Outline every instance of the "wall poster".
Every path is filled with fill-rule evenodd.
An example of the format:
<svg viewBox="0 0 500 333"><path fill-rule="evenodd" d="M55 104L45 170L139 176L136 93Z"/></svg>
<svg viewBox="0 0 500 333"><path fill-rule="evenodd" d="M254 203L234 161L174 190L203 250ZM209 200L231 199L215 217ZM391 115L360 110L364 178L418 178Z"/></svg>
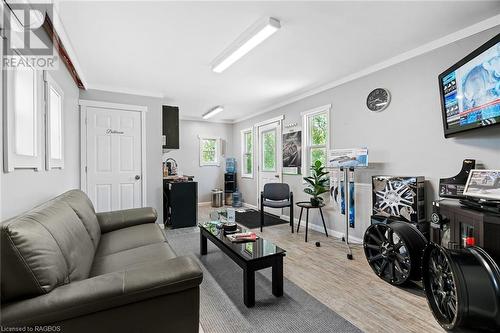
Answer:
<svg viewBox="0 0 500 333"><path fill-rule="evenodd" d="M301 170L302 163L301 158L302 154L301 149L301 131L292 132L283 134L283 173L285 174L296 175L300 174Z"/></svg>

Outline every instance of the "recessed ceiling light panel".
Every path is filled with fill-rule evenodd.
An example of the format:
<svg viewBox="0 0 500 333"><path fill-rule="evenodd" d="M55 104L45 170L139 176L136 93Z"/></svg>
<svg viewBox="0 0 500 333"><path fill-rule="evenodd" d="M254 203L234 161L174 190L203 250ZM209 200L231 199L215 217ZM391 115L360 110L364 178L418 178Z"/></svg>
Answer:
<svg viewBox="0 0 500 333"><path fill-rule="evenodd" d="M215 107L206 113L201 117L204 119L208 119L221 112L225 109L224 108L223 106L217 106Z"/></svg>
<svg viewBox="0 0 500 333"><path fill-rule="evenodd" d="M250 51L272 35L281 28L280 21L271 17L267 17L267 18L260 20L246 31L231 45L219 56L214 61L212 65L212 70L217 73L221 73Z"/></svg>

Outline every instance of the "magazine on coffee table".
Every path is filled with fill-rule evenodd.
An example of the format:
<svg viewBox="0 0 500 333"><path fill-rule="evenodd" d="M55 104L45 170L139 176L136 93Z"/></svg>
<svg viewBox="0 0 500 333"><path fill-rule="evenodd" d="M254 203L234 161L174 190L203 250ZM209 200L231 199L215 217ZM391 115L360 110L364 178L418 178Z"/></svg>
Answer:
<svg viewBox="0 0 500 333"><path fill-rule="evenodd" d="M245 232L243 233L239 233L231 234L227 235L227 238L232 242L254 242L259 237L253 232Z"/></svg>

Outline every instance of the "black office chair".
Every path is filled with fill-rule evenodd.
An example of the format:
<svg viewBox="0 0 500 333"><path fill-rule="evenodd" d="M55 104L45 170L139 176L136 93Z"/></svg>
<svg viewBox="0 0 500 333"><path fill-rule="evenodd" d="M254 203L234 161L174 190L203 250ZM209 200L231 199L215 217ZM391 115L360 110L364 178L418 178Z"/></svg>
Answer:
<svg viewBox="0 0 500 333"><path fill-rule="evenodd" d="M293 197L293 192L291 192L288 184L276 183L269 183L264 185L264 189L261 193L261 205L260 209L261 213L261 220L260 229L262 233L264 223L264 207L277 208L290 208L290 224L292 233L294 232Z"/></svg>

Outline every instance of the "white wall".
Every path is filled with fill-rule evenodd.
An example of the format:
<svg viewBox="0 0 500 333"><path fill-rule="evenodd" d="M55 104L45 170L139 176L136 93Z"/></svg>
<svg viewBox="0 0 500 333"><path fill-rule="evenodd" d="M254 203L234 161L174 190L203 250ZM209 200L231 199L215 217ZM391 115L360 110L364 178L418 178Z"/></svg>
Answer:
<svg viewBox="0 0 500 333"><path fill-rule="evenodd" d="M445 139L443 133L437 75L495 35L500 32L500 26L484 32L399 64L299 101L237 124L233 128L234 154L240 157L240 130L251 126L257 122L283 114L285 115L284 125L295 122L301 124L300 113L313 108L327 104L332 104L331 119L331 148L347 148L365 146L369 147L370 169L363 171L358 171L356 180L359 192L357 196L357 227L350 232L356 237L361 238L365 227L369 225L369 218L371 207L371 176L377 174L425 176L428 182L426 190L428 207L435 198L439 179L457 174L464 158L473 158L486 167L500 170L500 128L496 127L470 132L451 139ZM388 109L381 113L370 113L365 106L366 96L375 87L384 87L390 90L392 97L392 102ZM256 179L240 179L240 187L245 201L251 204L256 204ZM302 191L303 185L300 176L284 176L284 181L291 185L297 200L309 199ZM344 228L343 218L330 207L326 215L328 228L342 232ZM321 223L315 214L314 219L315 225Z"/></svg>
<svg viewBox="0 0 500 333"><path fill-rule="evenodd" d="M163 159L172 158L178 162L179 170L182 174L195 176L194 180L198 182L198 202L207 202L211 201L211 190L215 188L223 188L225 164L224 157L232 157L233 148L232 125L228 124L206 122L200 121L180 120L180 149L171 151L164 154ZM199 136L218 137L222 140L222 153L220 166L200 166L199 161Z"/></svg>
<svg viewBox="0 0 500 333"><path fill-rule="evenodd" d="M5 174L3 166L0 175L1 190L0 195L0 220L4 220L19 214L43 202L68 190L80 187L80 179L79 172L80 168L79 137L79 117L78 106L79 90L66 68L61 62L59 69L49 72L64 92L64 152L65 162L64 169L45 171L45 159L43 159L43 168L39 171L27 170L17 170ZM45 156L45 135L42 139L42 156ZM3 132L0 136L0 145L3 152ZM45 133L45 124L43 124L42 133ZM2 132L4 127L0 126Z"/></svg>
<svg viewBox="0 0 500 333"><path fill-rule="evenodd" d="M162 168L162 162L161 158L162 154L161 140L162 132L162 99L159 98L110 92L90 89L80 91L80 99L100 101L136 105L145 106L149 109L146 113L146 193L147 205L155 208L159 214L158 221L162 221L163 209L162 210L163 191Z"/></svg>

